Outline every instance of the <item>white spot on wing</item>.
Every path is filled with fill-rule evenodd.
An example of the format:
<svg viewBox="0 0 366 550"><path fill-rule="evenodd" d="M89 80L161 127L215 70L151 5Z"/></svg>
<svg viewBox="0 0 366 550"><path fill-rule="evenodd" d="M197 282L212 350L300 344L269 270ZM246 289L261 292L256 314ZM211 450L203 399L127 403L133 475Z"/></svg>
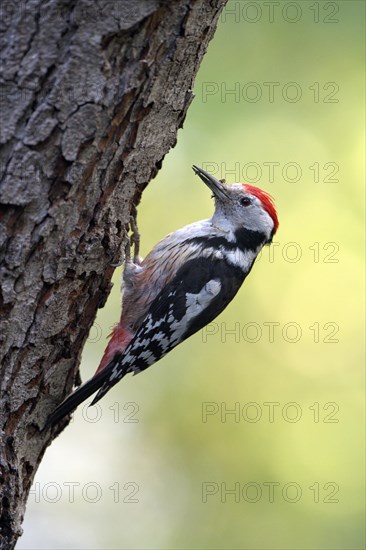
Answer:
<svg viewBox="0 0 366 550"><path fill-rule="evenodd" d="M160 331L161 332L156 333L152 338L152 340L154 340L158 341L163 351L163 354L169 348L170 340L169 335Z"/></svg>
<svg viewBox="0 0 366 550"><path fill-rule="evenodd" d="M154 322L151 314L149 314L146 319L146 327L145 331L148 332L157 328L164 322L164 318L158 319L160 320L154 320Z"/></svg>
<svg viewBox="0 0 366 550"><path fill-rule="evenodd" d="M171 328L172 332L170 340L173 345L179 342L186 330L189 323L207 308L214 297L218 295L221 289L221 284L219 280L213 279L204 285L204 287L197 294L189 293L186 294L186 313L180 321L174 320L171 324Z"/></svg>
<svg viewBox="0 0 366 550"><path fill-rule="evenodd" d="M119 364L116 364L113 369L111 374L109 380L112 380L111 381L118 377L119 373Z"/></svg>
<svg viewBox="0 0 366 550"><path fill-rule="evenodd" d="M111 375L111 380L119 377L119 373L123 372L123 368L127 367L126 371L133 371L135 375L141 370L136 364L139 359L143 359L150 365L159 359L174 346L179 343L187 330L189 324L193 320L206 309L221 290L221 284L219 279L212 279L205 284L198 293L186 293L186 310L184 316L179 320L175 319L173 312L173 303L170 304L167 314L158 320L154 319L151 314L147 315L144 333L139 339L135 340L131 347L124 356L120 365L116 366ZM147 348L151 340L155 340L159 342L162 352L159 357L155 357L154 353ZM169 332L156 331L164 321L169 327ZM154 332L153 336L148 333ZM172 300L174 303L174 298L172 294Z"/></svg>
<svg viewBox="0 0 366 550"><path fill-rule="evenodd" d="M150 364L153 363L156 359L154 355L151 351L147 350L139 354L139 358L140 358L147 361L149 365Z"/></svg>

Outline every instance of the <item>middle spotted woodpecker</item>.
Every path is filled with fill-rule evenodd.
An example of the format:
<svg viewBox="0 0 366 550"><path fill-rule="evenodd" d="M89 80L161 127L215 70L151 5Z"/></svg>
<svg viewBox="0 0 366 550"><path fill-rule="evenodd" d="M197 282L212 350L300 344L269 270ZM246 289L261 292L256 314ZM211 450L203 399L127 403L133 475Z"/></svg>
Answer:
<svg viewBox="0 0 366 550"><path fill-rule="evenodd" d="M139 373L158 361L177 345L215 319L226 307L236 294L251 269L258 254L264 245L270 244L279 224L273 200L269 194L254 186L236 183L228 186L197 166L193 166L193 170L210 189L215 200L215 211L212 218L192 223L170 234L157 244L143 261L135 257L133 261L128 257L125 265L123 283L124 288L121 320L115 328L100 365L94 377L81 386L58 406L48 419L47 425L52 425L71 412L82 402L99 389L92 403L96 403L120 380L128 373Z"/></svg>

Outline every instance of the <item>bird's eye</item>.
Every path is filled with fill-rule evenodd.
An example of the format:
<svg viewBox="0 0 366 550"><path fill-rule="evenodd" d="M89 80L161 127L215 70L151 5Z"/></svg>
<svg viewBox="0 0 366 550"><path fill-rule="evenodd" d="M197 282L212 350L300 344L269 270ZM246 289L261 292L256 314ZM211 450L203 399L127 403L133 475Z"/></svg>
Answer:
<svg viewBox="0 0 366 550"><path fill-rule="evenodd" d="M245 207L250 205L251 203L251 202L250 198L246 197L244 197L240 199L240 204Z"/></svg>

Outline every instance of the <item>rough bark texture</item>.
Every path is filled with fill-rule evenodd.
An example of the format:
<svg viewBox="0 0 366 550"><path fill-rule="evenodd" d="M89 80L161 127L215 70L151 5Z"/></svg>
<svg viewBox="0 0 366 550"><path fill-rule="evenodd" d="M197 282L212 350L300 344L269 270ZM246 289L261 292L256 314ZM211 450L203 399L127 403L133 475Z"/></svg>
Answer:
<svg viewBox="0 0 366 550"><path fill-rule="evenodd" d="M1 476L0 523L2 548L13 548L19 535L27 497L35 473L45 450L56 434L40 431L49 413L70 391L77 380L80 355L98 308L103 306L108 295L113 268L109 264L118 261L126 235L126 226L143 190L160 167L163 157L174 144L192 97L192 82L215 28L219 14L226 0L114 0L31 0L11 2L4 0L0 28L2 68L1 82L0 231L0 305L1 385L0 418L1 439L0 460Z"/></svg>

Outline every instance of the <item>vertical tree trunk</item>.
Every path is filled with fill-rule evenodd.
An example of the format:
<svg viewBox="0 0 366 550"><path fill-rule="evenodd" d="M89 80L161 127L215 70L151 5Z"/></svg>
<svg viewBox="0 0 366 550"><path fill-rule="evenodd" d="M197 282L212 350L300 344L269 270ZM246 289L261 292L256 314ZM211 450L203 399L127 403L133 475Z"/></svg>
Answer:
<svg viewBox="0 0 366 550"><path fill-rule="evenodd" d="M1 441L0 456L1 479L0 522L2 548L13 548L20 533L27 495L44 452L56 434L40 431L49 413L70 391L77 378L80 355L98 308L103 306L110 290L111 264L119 259L130 216L147 184L160 167L165 154L175 145L177 130L181 127L192 98L191 85L226 0L112 0L25 0L3 1L1 27L1 108L2 112L0 168L1 174L0 201L0 329L1 383L0 416Z"/></svg>

